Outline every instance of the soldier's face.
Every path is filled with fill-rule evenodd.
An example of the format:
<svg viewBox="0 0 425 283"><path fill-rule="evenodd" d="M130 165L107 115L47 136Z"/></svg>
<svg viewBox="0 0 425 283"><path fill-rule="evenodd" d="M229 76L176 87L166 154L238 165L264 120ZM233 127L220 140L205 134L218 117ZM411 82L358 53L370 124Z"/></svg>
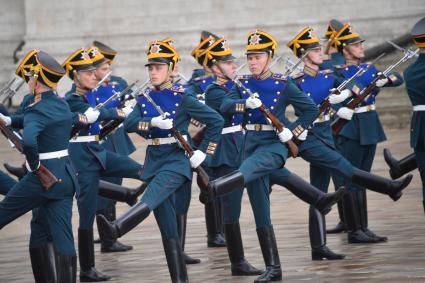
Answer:
<svg viewBox="0 0 425 283"><path fill-rule="evenodd" d="M348 46L347 47L348 53L350 53L353 58L354 56L354 59L360 59L364 58L364 47L362 42L360 42L358 43L352 44Z"/></svg>
<svg viewBox="0 0 425 283"><path fill-rule="evenodd" d="M96 74L95 75L95 70L91 70L89 71L79 71L76 73L77 85L78 83L80 87L87 89L93 89L96 87L97 83Z"/></svg>
<svg viewBox="0 0 425 283"><path fill-rule="evenodd" d="M270 60L270 56L266 53L256 53L252 54L247 54L248 65L250 72L255 76L261 75L267 68L269 64Z"/></svg>
<svg viewBox="0 0 425 283"><path fill-rule="evenodd" d="M231 61L220 62L216 63L220 66L213 65L212 67L213 73L217 76L222 77L226 77L231 78L235 76L236 70L236 65L234 61L233 60Z"/></svg>
<svg viewBox="0 0 425 283"><path fill-rule="evenodd" d="M109 63L105 62L97 68L95 72L96 78L99 82L101 80L110 72L111 68ZM107 83L109 82L109 78L108 78L104 81Z"/></svg>
<svg viewBox="0 0 425 283"><path fill-rule="evenodd" d="M151 83L154 86L158 86L169 80L171 73L167 64L152 64L148 66L148 72Z"/></svg>
<svg viewBox="0 0 425 283"><path fill-rule="evenodd" d="M313 49L309 49L307 57L309 58L307 59L311 61L312 64L319 65L323 63L323 58L322 49L320 48L317 48Z"/></svg>

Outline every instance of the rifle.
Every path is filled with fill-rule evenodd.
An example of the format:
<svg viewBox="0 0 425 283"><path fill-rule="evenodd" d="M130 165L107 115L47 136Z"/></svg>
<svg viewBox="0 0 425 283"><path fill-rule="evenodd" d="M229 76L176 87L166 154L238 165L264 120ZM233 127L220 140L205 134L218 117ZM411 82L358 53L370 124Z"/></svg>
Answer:
<svg viewBox="0 0 425 283"><path fill-rule="evenodd" d="M24 83L24 81L22 78L18 77L15 77L12 79L7 83L5 85L0 91L0 96L5 95L4 99L2 100L1 104L3 104L9 99L13 97L19 89Z"/></svg>
<svg viewBox="0 0 425 283"><path fill-rule="evenodd" d="M404 56L395 63L386 68L379 76L376 76L374 80L366 87L361 90L359 94L348 103L346 107L350 109L354 109L374 90L376 86L376 82L381 79L385 79L390 72L396 67L414 57L419 51L419 49L415 50L417 51L411 52L405 52ZM332 130L334 135L338 134L349 120L343 119L339 117L332 122Z"/></svg>
<svg viewBox="0 0 425 283"><path fill-rule="evenodd" d="M103 83L112 73L112 71L109 71L97 84L95 88L92 90L97 91L98 89Z"/></svg>
<svg viewBox="0 0 425 283"><path fill-rule="evenodd" d="M170 129L175 139L177 140L184 150L189 157L190 158L194 153L194 151L190 145L186 140L181 133L177 128L173 126L171 129ZM197 174L197 183L201 190L206 191L208 191L209 181L209 177L205 170L203 169L201 165L197 166L199 167L193 169ZM166 116L162 109L155 102L146 91L141 94L141 95L145 96L148 101L155 107L158 112L163 118L164 119L166 119Z"/></svg>
<svg viewBox="0 0 425 283"><path fill-rule="evenodd" d="M369 64L368 64L366 68L359 67L357 72L349 78L343 81L330 95L334 94L338 94L346 88L348 84L349 84L362 75L368 70L369 70L371 66L375 65L379 60L385 56L385 53L382 53ZM320 105L319 110L319 114L317 118L331 105L328 98L326 98Z"/></svg>
<svg viewBox="0 0 425 283"><path fill-rule="evenodd" d="M288 69L287 70L283 75L283 76L285 79L289 77L298 67L303 61L304 58L308 55L308 51L302 55L296 63L294 63L288 58L284 61L287 63L292 64L292 68Z"/></svg>
<svg viewBox="0 0 425 283"><path fill-rule="evenodd" d="M40 164L39 168L35 171L34 172L37 177L40 181L43 187L47 190L48 190L54 185L59 182L59 181L55 175L49 171L46 167L41 164ZM3 135L9 140L20 153L24 153L23 148L21 141L21 140L17 134L1 120L0 121L0 130Z"/></svg>
<svg viewBox="0 0 425 283"><path fill-rule="evenodd" d="M121 92L121 96L126 96L128 97L123 100L122 100L118 108L121 108L125 106L125 102L131 99L134 99L136 93L140 92L140 89L144 88L147 84L149 81L146 82L142 85L133 90L133 86L134 87L138 81L137 81L130 85L125 89ZM104 138L112 132L117 128L123 123L123 119L117 119L109 121L103 125L101 131L100 129L99 138L100 140Z"/></svg>

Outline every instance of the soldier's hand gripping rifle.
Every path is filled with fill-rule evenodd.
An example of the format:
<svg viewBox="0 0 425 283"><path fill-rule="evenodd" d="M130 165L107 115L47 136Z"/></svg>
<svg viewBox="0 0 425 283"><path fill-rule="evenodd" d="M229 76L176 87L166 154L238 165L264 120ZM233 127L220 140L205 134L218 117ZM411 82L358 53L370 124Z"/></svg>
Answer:
<svg viewBox="0 0 425 283"><path fill-rule="evenodd" d="M391 65L381 73L375 77L375 79L366 87L362 89L358 95L349 102L346 107L352 109L354 109L368 97L371 92L377 87L376 84L378 80L385 79L394 68L414 57L419 51L419 49L415 50L417 51L411 52L405 52L404 56L398 60L398 61ZM334 135L338 134L349 120L343 119L339 117L332 123L332 128Z"/></svg>
<svg viewBox="0 0 425 283"><path fill-rule="evenodd" d="M40 181L43 187L47 190L48 190L54 185L59 182L59 181L55 175L49 171L46 167L41 164L40 164L39 168L35 171L34 172L34 173ZM3 135L10 141L19 152L23 154L24 153L23 148L20 137L9 127L5 124L3 120L0 119L0 130Z"/></svg>
<svg viewBox="0 0 425 283"><path fill-rule="evenodd" d="M147 81L143 84L142 85L135 88L133 87L137 85L138 80L130 85L121 92L121 97L125 97L117 108L120 109L124 107L126 102L132 99L135 99L136 95L142 91L147 85L150 81ZM102 129L100 130L99 137L100 140L104 138L116 129L122 124L124 120L122 119L114 119L116 120L111 120L106 123L102 125Z"/></svg>
<svg viewBox="0 0 425 283"><path fill-rule="evenodd" d="M14 96L22 85L23 85L25 81L21 78L19 77L15 77L9 81L0 91L0 97L3 96L5 96L4 97L1 102L1 104L4 104L6 101Z"/></svg>
<svg viewBox="0 0 425 283"><path fill-rule="evenodd" d="M323 100L319 107L319 113L317 117L315 118L317 118L325 112L328 107L330 107L331 103L329 101L329 96L335 94L339 94L351 83L357 78L361 76L380 60L382 58L386 55L383 52L381 55L376 58L369 64L364 68L360 67L359 67L357 72L349 78L345 80L336 88L335 88L325 100Z"/></svg>
<svg viewBox="0 0 425 283"><path fill-rule="evenodd" d="M177 128L173 126L170 130L176 140L182 147L186 153L189 158L195 153L191 146L186 140L181 133ZM198 167L193 169L197 174L197 183L200 189L204 191L208 191L209 177L205 170L204 170L200 164ZM141 95L145 96L147 100L151 103L160 115L166 120L166 115L160 107L155 102L145 90Z"/></svg>
<svg viewBox="0 0 425 283"><path fill-rule="evenodd" d="M120 92L117 92L113 90L113 95L111 96L103 102L96 105L97 106L93 109L98 111L104 107L110 102L114 100L119 99L123 94L124 96L124 91ZM76 137L81 129L85 126L87 126L88 125L83 125L77 124L79 125L74 125L71 131L71 138L72 138ZM127 87L125 90L126 90L129 88ZM106 78L107 76L103 77Z"/></svg>

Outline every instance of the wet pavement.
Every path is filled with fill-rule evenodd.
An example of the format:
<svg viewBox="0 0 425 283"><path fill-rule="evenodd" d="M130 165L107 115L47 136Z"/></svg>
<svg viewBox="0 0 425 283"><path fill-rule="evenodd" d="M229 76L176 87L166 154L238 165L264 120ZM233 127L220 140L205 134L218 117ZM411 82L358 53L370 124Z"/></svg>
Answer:
<svg viewBox="0 0 425 283"><path fill-rule="evenodd" d="M394 202L388 197L372 192L368 193L369 227L378 234L388 236L388 243L360 245L347 244L346 234L328 235L328 246L335 251L345 253L347 259L339 261L311 261L308 233L308 206L281 187L275 186L271 197L272 217L284 273L283 282L425 282L425 218L422 206L420 177L418 171L413 171L414 177L412 182L398 202ZM147 220L121 239L123 243L133 245L135 249L126 253L100 254L100 247L96 245L96 257L97 267L114 278L110 282L142 283L153 282L170 282L159 231L152 215ZM206 231L203 206L198 202L198 188L194 186L191 206L189 211L186 250L192 256L201 258L202 264L188 266L190 282L253 282L255 277L231 277L228 256L225 248L206 248ZM33 282L28 250L30 212L15 221L0 231L0 282ZM245 193L241 221L246 258L256 267L263 268L263 262L256 234L252 211ZM373 171L383 176L388 176L388 170L382 156L382 147L389 147L395 156L400 158L410 153L408 129L386 131L389 141L380 144L378 148ZM0 163L9 162L16 164L22 163L22 158L14 151L10 149L4 139L0 137ZM308 167L306 162L298 158L288 162L288 168L308 179ZM337 208L327 215L328 227L337 224ZM75 234L78 226L78 213L74 202L74 212L73 225ZM140 150L131 156L142 162L143 154ZM118 204L118 216L129 207L123 204ZM140 138L132 136L139 149L144 147ZM125 180L127 186L137 186L137 181Z"/></svg>

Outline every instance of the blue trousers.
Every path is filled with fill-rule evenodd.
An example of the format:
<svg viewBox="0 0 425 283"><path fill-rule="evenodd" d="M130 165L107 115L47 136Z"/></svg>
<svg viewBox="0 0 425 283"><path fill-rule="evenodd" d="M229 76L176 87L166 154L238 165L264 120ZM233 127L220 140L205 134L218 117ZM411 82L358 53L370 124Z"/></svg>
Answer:
<svg viewBox="0 0 425 283"><path fill-rule="evenodd" d="M0 194L2 195L6 195L9 190L18 182L4 172L2 171L0 171Z"/></svg>
<svg viewBox="0 0 425 283"><path fill-rule="evenodd" d="M107 152L106 169L101 171L85 171L81 170L79 173L78 180L81 189L77 193L77 201L80 219L79 228L82 229L87 230L92 228L95 216L98 206L97 207L98 195L98 185L101 177L124 177L136 179L139 179L139 173L142 167L140 164L128 157L111 152Z"/></svg>
<svg viewBox="0 0 425 283"><path fill-rule="evenodd" d="M372 166L376 150L376 144L366 145L361 145L358 141L350 139L343 137L338 137L337 141L340 152L351 164L359 169L369 172L371 171ZM347 186L348 184L349 191L353 192L363 190L365 190L365 188L353 183L349 182L349 180L342 178L338 176L335 176L334 181L337 187L344 185Z"/></svg>
<svg viewBox="0 0 425 283"><path fill-rule="evenodd" d="M147 204L150 210L153 211L163 239L178 239L175 204L176 199L175 192L183 186L186 182L190 181L184 176L175 172L167 171L161 171L150 180L148 180L149 183L140 201L142 203Z"/></svg>
<svg viewBox="0 0 425 283"><path fill-rule="evenodd" d="M414 149L416 155L416 159L422 182L422 188L423 196L423 200L425 200L425 148L418 147Z"/></svg>
<svg viewBox="0 0 425 283"><path fill-rule="evenodd" d="M56 185L47 191L42 187L35 174L29 173L22 178L7 194L4 200L0 204L0 229L27 212L33 209L33 219L31 223L31 231L30 246L33 247L52 241L58 251L64 255L76 255L75 250L73 237L71 220L72 214L72 203L75 190L75 185L76 181L69 176L62 177L62 182Z"/></svg>
<svg viewBox="0 0 425 283"><path fill-rule="evenodd" d="M267 145L259 145L250 152L245 152L246 159L242 163L238 170L243 174L245 181L245 185L248 191L250 198L251 205L252 207L257 228L260 228L271 225L270 210L269 187L269 174L271 170L281 168L286 161L279 155L268 151L267 149Z"/></svg>

